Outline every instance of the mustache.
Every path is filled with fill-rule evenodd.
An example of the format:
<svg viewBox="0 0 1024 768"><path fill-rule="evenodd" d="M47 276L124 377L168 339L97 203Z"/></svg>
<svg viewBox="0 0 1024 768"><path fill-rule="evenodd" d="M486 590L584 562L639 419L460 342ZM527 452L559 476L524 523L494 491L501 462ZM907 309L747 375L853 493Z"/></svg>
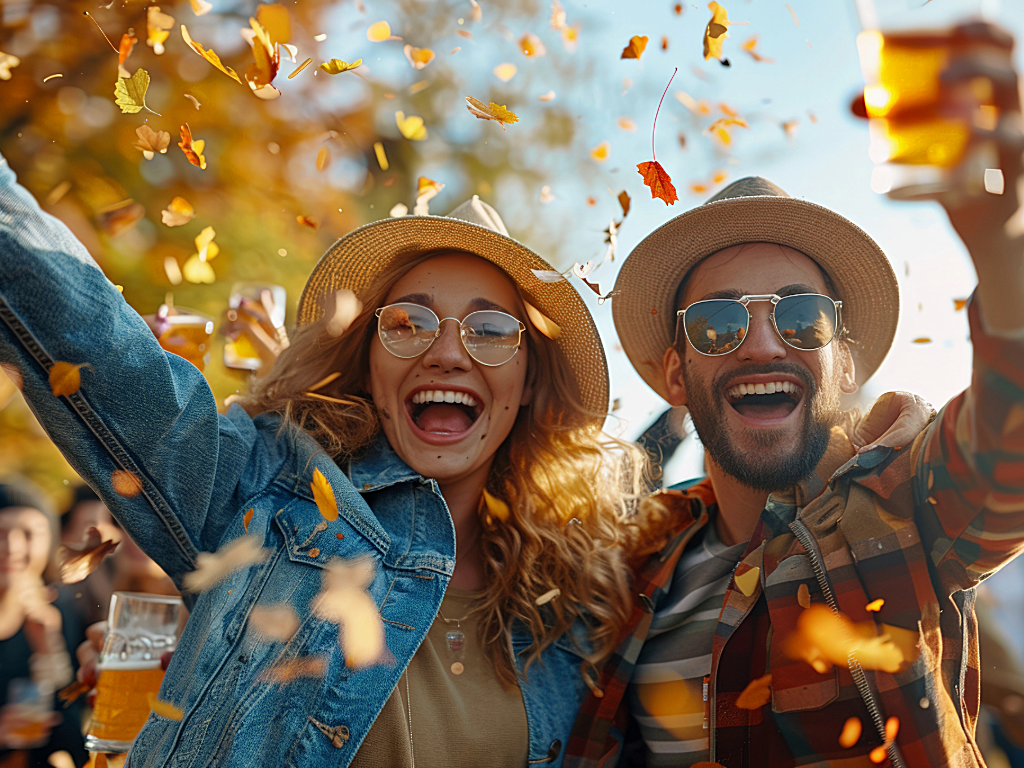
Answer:
<svg viewBox="0 0 1024 768"><path fill-rule="evenodd" d="M780 374L792 376L798 378L808 396L808 402L812 399L816 391L816 383L807 369L794 363L781 362L746 366L740 369L734 369L721 373L714 380L714 391L723 391L729 382L741 379L745 376Z"/></svg>

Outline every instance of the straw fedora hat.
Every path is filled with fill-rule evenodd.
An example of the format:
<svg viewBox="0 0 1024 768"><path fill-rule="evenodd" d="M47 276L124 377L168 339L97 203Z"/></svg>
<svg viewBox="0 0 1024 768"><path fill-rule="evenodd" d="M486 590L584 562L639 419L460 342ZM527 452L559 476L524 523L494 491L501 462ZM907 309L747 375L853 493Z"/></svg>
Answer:
<svg viewBox="0 0 1024 768"><path fill-rule="evenodd" d="M594 321L583 300L568 281L544 283L530 270L553 270L552 266L530 249L510 237L496 209L474 197L445 216L409 216L385 219L359 227L335 242L315 266L303 290L298 307L298 324L303 325L317 321L323 314L320 298L345 287L358 296L397 258L403 255L441 249L465 251L490 261L508 273L518 285L529 303L562 329L556 342L564 353L576 377L584 406L599 419L608 411L609 379L605 353Z"/></svg>
<svg viewBox="0 0 1024 768"><path fill-rule="evenodd" d="M814 260L831 278L842 299L842 321L850 339L858 384L867 380L882 363L894 340L899 316L899 292L896 277L885 254L870 236L850 221L821 205L790 197L782 189L761 177L749 177L736 181L699 206L668 221L638 244L623 264L616 281L612 315L622 346L639 375L664 399L667 395L663 372L663 354L673 343L676 326L676 292L690 269L709 255L735 245L754 242L774 243L794 248Z"/></svg>

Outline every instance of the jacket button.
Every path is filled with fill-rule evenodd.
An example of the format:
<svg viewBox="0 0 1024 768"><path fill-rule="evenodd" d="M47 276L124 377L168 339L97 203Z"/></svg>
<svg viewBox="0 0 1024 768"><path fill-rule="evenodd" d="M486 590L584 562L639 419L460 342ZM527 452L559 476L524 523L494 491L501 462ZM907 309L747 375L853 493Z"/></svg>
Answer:
<svg viewBox="0 0 1024 768"><path fill-rule="evenodd" d="M558 756L561 750L562 744L560 740L556 739L550 745L547 757L549 761L554 761Z"/></svg>

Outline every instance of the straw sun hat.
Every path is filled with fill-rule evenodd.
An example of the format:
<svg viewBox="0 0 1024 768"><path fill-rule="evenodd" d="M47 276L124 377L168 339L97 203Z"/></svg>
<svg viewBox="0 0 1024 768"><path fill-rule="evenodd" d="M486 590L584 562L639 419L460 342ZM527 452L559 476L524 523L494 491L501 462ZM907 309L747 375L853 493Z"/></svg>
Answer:
<svg viewBox="0 0 1024 768"><path fill-rule="evenodd" d="M316 321L323 313L319 298L346 287L358 296L397 258L403 255L441 249L459 250L475 254L493 263L509 274L522 290L526 300L561 328L557 343L566 356L578 383L584 406L602 417L608 410L609 384L607 364L602 344L592 317L583 300L568 281L542 283L531 270L553 270L552 266L530 249L510 237L504 224L495 209L474 196L446 216L409 216L385 219L362 226L339 239L321 258L308 279L298 304L298 323L303 325Z"/></svg>
<svg viewBox="0 0 1024 768"><path fill-rule="evenodd" d="M814 260L831 278L842 302L842 321L850 336L858 384L867 380L882 363L895 337L899 314L899 293L896 278L888 259L874 240L852 222L822 206L788 196L781 188L760 177L746 177L730 185L699 206L676 217L647 236L626 259L618 275L612 307L615 325L623 348L638 373L664 399L667 395L663 372L663 354L673 343L677 321L675 301L677 290L690 269L706 257L731 246L756 242L774 243L796 249Z"/></svg>

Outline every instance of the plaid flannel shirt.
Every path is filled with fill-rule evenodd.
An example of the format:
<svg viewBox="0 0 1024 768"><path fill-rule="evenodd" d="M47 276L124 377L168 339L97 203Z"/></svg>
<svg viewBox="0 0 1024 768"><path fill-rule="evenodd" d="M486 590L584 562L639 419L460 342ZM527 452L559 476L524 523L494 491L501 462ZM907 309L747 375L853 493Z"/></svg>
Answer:
<svg viewBox="0 0 1024 768"><path fill-rule="evenodd" d="M889 717L899 717L899 734L887 753L890 764L908 766L984 766L974 738L980 695L977 629L973 588L1024 549L1024 343L994 337L983 332L975 301L968 310L975 350L972 387L948 403L935 421L908 447L874 450L857 457L844 432L836 429L814 476L786 493L773 493L733 578L760 567L760 578L749 597L730 582L713 643L707 707L713 760L725 766L870 766L869 753L884 742L884 724ZM567 748L565 766L614 766L627 720L625 692L656 607L687 543L707 521L714 496L707 481L684 491L662 492L678 516L677 536L636 574L637 602L615 653L603 669L599 693L586 698ZM797 628L799 586L806 585L812 602L822 603L858 622L875 622L879 634L889 633L910 663L894 674L862 669L857 661L822 674L783 653L784 640ZM759 710L737 709L736 699L752 679L771 673L771 700ZM864 733L851 749L839 746L839 733L850 716L861 720ZM878 613L865 610L877 597L886 601Z"/></svg>

